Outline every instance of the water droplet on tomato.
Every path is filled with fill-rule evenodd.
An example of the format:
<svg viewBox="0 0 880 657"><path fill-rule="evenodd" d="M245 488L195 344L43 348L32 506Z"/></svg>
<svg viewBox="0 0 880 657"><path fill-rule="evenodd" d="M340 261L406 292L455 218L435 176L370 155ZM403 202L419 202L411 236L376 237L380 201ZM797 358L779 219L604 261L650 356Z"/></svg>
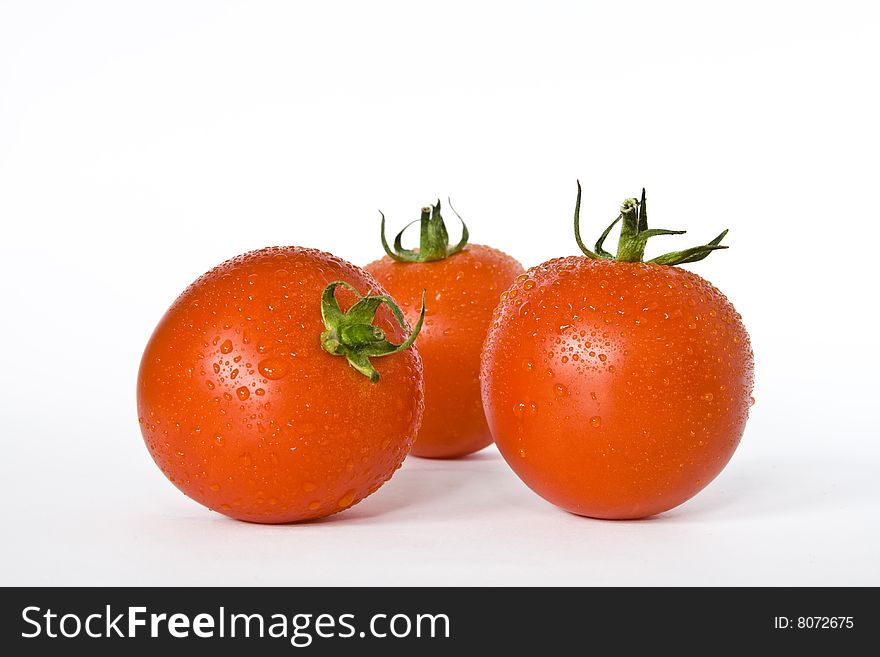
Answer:
<svg viewBox="0 0 880 657"><path fill-rule="evenodd" d="M218 363L214 363L213 366L213 370L215 374L219 374L220 370L220 366Z"/></svg>
<svg viewBox="0 0 880 657"><path fill-rule="evenodd" d="M754 406L755 402L756 401L754 397L752 397L754 396L750 397L750 406Z"/></svg>
<svg viewBox="0 0 880 657"><path fill-rule="evenodd" d="M354 490L349 490L339 499L337 503L340 508L345 508L349 507L353 503L355 495Z"/></svg>
<svg viewBox="0 0 880 657"><path fill-rule="evenodd" d="M521 417L526 409L528 405L522 401L517 403L513 407L513 412L516 417Z"/></svg>
<svg viewBox="0 0 880 657"><path fill-rule="evenodd" d="M562 384L556 384L554 388L555 395L560 397L568 395L568 390L566 386Z"/></svg>
<svg viewBox="0 0 880 657"><path fill-rule="evenodd" d="M713 393L709 392L707 392L700 396L702 400L707 402L712 401L714 397Z"/></svg>
<svg viewBox="0 0 880 657"><path fill-rule="evenodd" d="M536 285L535 281L530 279L523 282L523 287L525 290L529 290L533 289Z"/></svg>
<svg viewBox="0 0 880 657"><path fill-rule="evenodd" d="M259 372L266 378L270 380L277 380L283 378L288 372L288 364L286 360L278 357L271 357L261 361L258 365Z"/></svg>
<svg viewBox="0 0 880 657"><path fill-rule="evenodd" d="M522 362L522 367L525 371L530 372L533 370L533 363L527 359Z"/></svg>
<svg viewBox="0 0 880 657"><path fill-rule="evenodd" d="M210 380L205 382L209 390L214 390L215 388L215 384L211 381Z"/></svg>
<svg viewBox="0 0 880 657"><path fill-rule="evenodd" d="M238 398L242 401L247 400L250 396L250 392L248 388L244 386L242 386L236 389L236 394Z"/></svg>
<svg viewBox="0 0 880 657"><path fill-rule="evenodd" d="M262 388L258 388L254 391L257 396L261 396L265 395L265 390Z"/></svg>
<svg viewBox="0 0 880 657"><path fill-rule="evenodd" d="M230 373L230 379L234 379L238 376L239 372L239 370L240 369L236 368Z"/></svg>
<svg viewBox="0 0 880 657"><path fill-rule="evenodd" d="M230 353L233 349L233 345L231 340L227 339L221 344L220 349L221 353L226 354Z"/></svg>

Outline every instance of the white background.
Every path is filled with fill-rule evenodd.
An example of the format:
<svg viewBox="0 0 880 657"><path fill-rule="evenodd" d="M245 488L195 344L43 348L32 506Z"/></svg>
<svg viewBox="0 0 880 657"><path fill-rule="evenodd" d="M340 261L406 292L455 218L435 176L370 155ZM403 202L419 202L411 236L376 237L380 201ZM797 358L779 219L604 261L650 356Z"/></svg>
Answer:
<svg viewBox="0 0 880 657"><path fill-rule="evenodd" d="M875 2L754 2L720 3L446 2L426 3L0 2L0 349L2 410L0 584L880 584L877 273L880 21ZM399 227L416 216L419 206L450 193L477 243L492 243L529 265L576 251L570 228L576 177L585 184L584 235L590 243L625 199L648 187L653 226L690 230L654 246L654 252L705 241L728 226L730 248L690 267L727 292L752 334L757 365L756 403L740 449L722 475L698 497L661 517L639 522L604 522L570 516L526 490L493 449L456 463L410 460L388 485L353 510L316 524L274 527L242 524L208 512L173 489L152 463L139 435L134 399L136 367L152 328L178 293L202 272L238 253L269 244L314 245L362 265L378 256L378 207Z"/></svg>

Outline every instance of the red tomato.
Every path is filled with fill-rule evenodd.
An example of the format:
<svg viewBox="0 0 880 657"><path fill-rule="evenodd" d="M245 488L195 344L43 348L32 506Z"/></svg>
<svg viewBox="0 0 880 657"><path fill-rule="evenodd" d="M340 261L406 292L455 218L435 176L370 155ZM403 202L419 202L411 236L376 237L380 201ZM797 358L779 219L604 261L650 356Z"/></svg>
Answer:
<svg viewBox="0 0 880 657"><path fill-rule="evenodd" d="M362 293L385 294L375 280L361 269L330 254L298 247L277 247L248 253L221 264L187 288L162 318L145 349L138 377L137 392L141 429L149 451L164 474L185 494L210 508L237 519L268 523L282 523L322 517L348 508L379 488L400 466L416 436L423 412L423 377L420 357L414 349L404 349L375 362L382 375L378 380L368 356L391 352L403 340L407 334L389 310L390 300L372 297L352 310L358 297L344 285L327 285L334 281L345 281ZM362 320L353 324L341 316L336 299ZM328 352L349 356L352 365ZM374 327L368 324L375 311Z"/></svg>
<svg viewBox="0 0 880 657"><path fill-rule="evenodd" d="M398 251L364 267L403 305L405 313L412 322L418 315L418 306L415 302L426 288L428 302L425 322L418 339L418 348L424 362L426 402L424 419L412 451L414 455L433 458L454 458L486 448L492 441L481 403L479 381L480 353L498 296L524 268L515 259L488 246L466 245L467 233L465 229L463 242L453 249L448 249L445 226L439 234L439 244L427 244L424 237L419 252L410 252L412 259L401 259ZM436 207L423 209L423 230L434 229L441 220L439 201Z"/></svg>
<svg viewBox="0 0 880 657"><path fill-rule="evenodd" d="M724 468L740 441L749 412L753 382L753 358L748 335L739 315L722 293L694 273L663 263L694 262L718 247L721 236L706 246L662 256L653 262L620 261L603 251L601 239L595 253L552 260L530 270L503 294L482 354L482 395L488 421L501 454L523 481L545 499L573 513L600 518L621 519L651 516L677 506L700 491ZM640 261L647 225L643 194L642 201L628 200L620 215L624 222L619 253Z"/></svg>

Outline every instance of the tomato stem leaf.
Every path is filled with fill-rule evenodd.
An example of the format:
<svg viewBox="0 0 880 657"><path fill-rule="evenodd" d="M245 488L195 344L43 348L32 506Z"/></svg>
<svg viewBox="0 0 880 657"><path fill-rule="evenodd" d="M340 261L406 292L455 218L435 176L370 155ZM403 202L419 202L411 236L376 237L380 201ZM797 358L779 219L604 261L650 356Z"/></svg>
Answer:
<svg viewBox="0 0 880 657"><path fill-rule="evenodd" d="M604 242L610 232L621 219L623 215L618 215L618 217L606 228L597 241L595 245L595 252L601 257L605 259L613 259L614 255L604 249Z"/></svg>
<svg viewBox="0 0 880 657"><path fill-rule="evenodd" d="M386 254L393 259L400 262L430 262L444 259L461 251L467 244L469 237L469 233L465 222L453 207L449 199L450 208L462 224L462 233L459 242L454 245L449 245L449 238L447 229L441 213L441 203L439 198L435 205L422 207L420 219L410 222L397 235L394 241L393 248L389 246L385 233L385 215L380 211L382 217L380 231L382 245ZM420 223L420 242L419 249L405 249L402 245L402 238L405 231L416 223Z"/></svg>
<svg viewBox="0 0 880 657"><path fill-rule="evenodd" d="M576 204L574 212L574 229L576 241L583 254L592 259L602 259L600 255L588 249L582 239L580 228L580 210L582 194L582 189L579 180L577 182L577 193ZM600 238L600 242L603 241L604 238ZM608 230L610 231L610 226Z"/></svg>
<svg viewBox="0 0 880 657"><path fill-rule="evenodd" d="M640 199L630 198L623 202L618 216L604 231L595 244L595 251L588 249L582 239L580 229L580 208L582 196L581 184L577 180L577 196L574 217L575 240L584 255L592 259L605 259L629 262L643 262L646 244L650 238L663 235L676 235L685 234L685 230L648 229L646 191L642 188ZM729 231L725 230L707 244L667 253L647 261L648 263L673 266L702 260L714 251L729 248L720 243ZM613 254L604 249L604 243L609 234L618 222L621 222L617 253Z"/></svg>
<svg viewBox="0 0 880 657"><path fill-rule="evenodd" d="M377 295L361 296L352 285L344 281L334 281L326 286L321 295L321 312L325 330L320 337L322 348L333 356L345 356L351 367L368 377L372 383L377 383L381 377L369 360L373 357L380 357L400 352L410 347L414 342L422 327L425 313L425 292L423 291L419 321L401 344L390 343L383 331L372 323L379 307L383 304L388 306L394 318L403 330L408 330L403 313L395 301L387 295ZM334 292L340 285L350 289L359 299L344 313L340 308Z"/></svg>

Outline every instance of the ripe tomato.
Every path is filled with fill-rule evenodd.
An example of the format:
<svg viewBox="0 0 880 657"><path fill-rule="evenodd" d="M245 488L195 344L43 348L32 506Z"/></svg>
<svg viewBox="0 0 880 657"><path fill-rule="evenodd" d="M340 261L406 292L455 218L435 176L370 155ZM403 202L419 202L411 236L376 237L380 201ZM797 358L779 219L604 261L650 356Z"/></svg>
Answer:
<svg viewBox="0 0 880 657"><path fill-rule="evenodd" d="M237 519L271 524L318 518L348 508L379 488L398 468L411 447L423 414L423 380L420 356L409 347L418 327L402 345L391 344L405 338L404 319L389 297L373 296L360 300L352 290L385 294L375 280L361 269L330 254L298 247L275 247L252 252L227 261L201 277L181 294L158 324L144 352L137 382L137 399L142 433L151 455L164 474L185 494L210 508ZM380 380L368 358L383 355ZM340 310L337 298L349 309L345 316Z"/></svg>
<svg viewBox="0 0 880 657"><path fill-rule="evenodd" d="M669 510L695 495L723 469L739 443L748 416L753 382L753 358L748 335L739 315L722 293L698 275L671 265L699 260L718 247L724 233L707 245L641 262L646 238L673 231L648 231L645 200L629 199L621 210L623 225L617 259L602 248L607 229L593 252L582 246L578 228L580 185L575 217L576 236L586 255L549 260L517 278L496 310L482 356L482 396L491 431L504 458L525 483L548 501L576 514L609 519L641 518Z"/></svg>
<svg viewBox="0 0 880 657"><path fill-rule="evenodd" d="M480 352L498 296L523 269L519 262L504 253L486 246L467 244L468 234L464 227L461 243L450 249L438 202L436 206L423 208L421 247L418 251L403 250L400 246L401 233L395 241L396 251L389 249L384 237L384 216L382 224L382 240L388 255L365 267L402 305L411 321L419 312L414 302L426 287L429 301L425 323L419 337L419 351L424 361L426 408L422 426L412 450L413 455L434 458L452 458L468 454L484 448L492 442L480 399L479 376Z"/></svg>

